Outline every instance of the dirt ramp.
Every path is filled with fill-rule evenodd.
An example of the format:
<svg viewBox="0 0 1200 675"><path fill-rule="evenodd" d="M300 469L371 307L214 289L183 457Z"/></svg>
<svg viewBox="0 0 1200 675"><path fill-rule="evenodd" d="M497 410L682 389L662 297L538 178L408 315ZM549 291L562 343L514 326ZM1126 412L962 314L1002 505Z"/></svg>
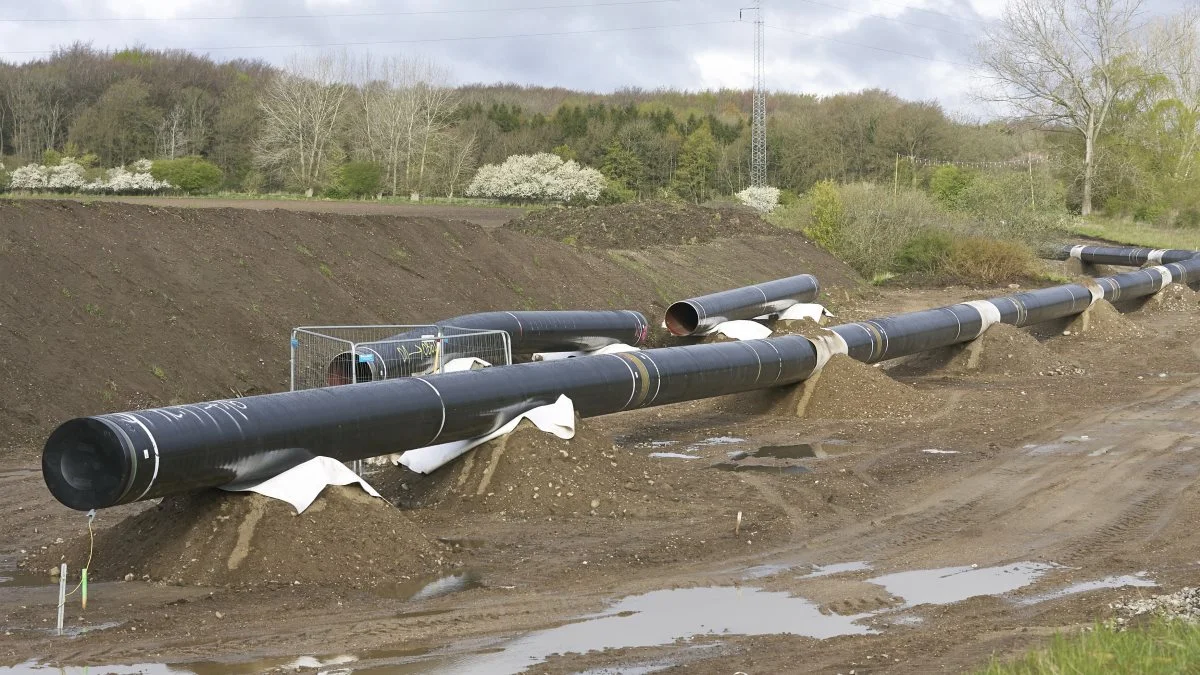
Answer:
<svg viewBox="0 0 1200 675"><path fill-rule="evenodd" d="M436 482L422 500L423 505L465 513L501 514L510 519L620 514L640 504L643 494L663 489L663 478L653 462L645 455L617 449L609 436L590 427L586 420L578 420L575 438L564 440L539 430L527 421L512 433L484 444L425 480Z"/></svg>
<svg viewBox="0 0 1200 675"><path fill-rule="evenodd" d="M370 497L357 486L327 488L308 510L298 516L290 504L251 493L231 493L214 490L164 499L160 505L129 518L97 534L91 572L96 580L118 580L129 574L175 584L217 586L253 586L267 584L295 584L353 588L369 588L419 574L435 573L443 563L440 550L399 510L380 499ZM88 541L84 535L68 559L86 560Z"/></svg>
<svg viewBox="0 0 1200 675"><path fill-rule="evenodd" d="M847 356L838 355L832 358L818 374L796 388L795 393L780 404L774 411L782 415L794 415L806 418L838 420L853 419L905 419L928 414L939 409L944 404L938 397L893 379L876 367L856 361Z"/></svg>
<svg viewBox="0 0 1200 675"><path fill-rule="evenodd" d="M888 371L893 374L907 376L941 375L950 376L992 375L1001 377L1040 374L1074 368L1027 332L1007 324L995 324L974 341L916 354Z"/></svg>

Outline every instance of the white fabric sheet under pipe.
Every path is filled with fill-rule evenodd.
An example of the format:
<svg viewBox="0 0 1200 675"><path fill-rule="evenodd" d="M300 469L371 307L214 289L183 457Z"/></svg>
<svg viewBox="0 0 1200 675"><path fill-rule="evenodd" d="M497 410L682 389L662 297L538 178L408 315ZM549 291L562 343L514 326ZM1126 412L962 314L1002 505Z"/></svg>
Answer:
<svg viewBox="0 0 1200 675"><path fill-rule="evenodd" d="M533 354L532 359L535 361L552 361L591 355L602 355L641 351L640 348L620 343L605 346L596 350L590 351L570 351L538 353Z"/></svg>
<svg viewBox="0 0 1200 675"><path fill-rule="evenodd" d="M487 435L473 439L452 442L404 452L393 461L419 473L428 474L470 450L488 441L512 432L525 420L529 420L539 429L563 439L571 439L575 434L575 410L571 399L562 394L555 403L535 408L520 415L508 423Z"/></svg>
<svg viewBox="0 0 1200 675"><path fill-rule="evenodd" d="M251 491L269 497L287 502L293 506L298 514L302 513L310 506L326 487L331 485L342 486L356 483L371 496L379 498L379 493L365 481L340 461L327 457L316 457L256 485L225 489L238 492Z"/></svg>

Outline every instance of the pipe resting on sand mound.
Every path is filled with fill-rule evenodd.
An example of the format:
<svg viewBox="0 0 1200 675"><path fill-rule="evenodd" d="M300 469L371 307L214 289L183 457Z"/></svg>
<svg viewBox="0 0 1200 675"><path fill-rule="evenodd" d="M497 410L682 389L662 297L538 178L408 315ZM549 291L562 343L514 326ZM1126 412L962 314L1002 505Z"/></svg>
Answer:
<svg viewBox="0 0 1200 675"><path fill-rule="evenodd" d="M464 315L433 324L449 347L450 353L438 351L436 360L445 363L461 355L470 355L470 349L458 354L453 353L455 345L469 346L469 340L455 340L478 331L498 331L507 333L513 354L529 355L538 352L593 351L609 345L621 343L637 346L644 342L649 332L649 323L641 313L629 310L606 310L602 311L498 311ZM378 341L356 344L353 353L347 352L335 356L327 366L327 383L331 385L369 382L429 372L435 368L435 357L418 345L431 338L422 330L414 330Z"/></svg>
<svg viewBox="0 0 1200 675"><path fill-rule="evenodd" d="M668 308L665 318L666 327L674 335L679 337L706 333L725 321L754 318L780 312L795 304L811 302L818 297L820 288L817 278L809 273L676 302Z"/></svg>
<svg viewBox="0 0 1200 675"><path fill-rule="evenodd" d="M798 383L813 375L833 353L845 353L859 361L874 362L973 340L996 321L1022 326L1081 313L1098 300L1149 296L1173 282L1200 281L1199 259L1108 277L1086 285L1074 284L835 327L821 337L782 336L759 340L685 346L380 381L73 419L57 428L46 442L42 460L44 480L53 495L69 508L88 510L213 487L227 487L266 479L318 455L348 461L482 436L524 412L567 395L582 418Z"/></svg>
<svg viewBox="0 0 1200 675"><path fill-rule="evenodd" d="M1067 245L1053 251L1049 257L1056 260L1064 260L1076 258L1085 263L1124 266L1160 265L1183 262L1200 256L1200 251L1173 249L1157 249L1111 246Z"/></svg>

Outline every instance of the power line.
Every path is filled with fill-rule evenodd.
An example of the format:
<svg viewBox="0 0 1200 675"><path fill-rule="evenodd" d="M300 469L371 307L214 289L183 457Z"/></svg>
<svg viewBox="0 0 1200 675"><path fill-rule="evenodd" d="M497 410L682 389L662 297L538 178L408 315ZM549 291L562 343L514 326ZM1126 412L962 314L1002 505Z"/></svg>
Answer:
<svg viewBox="0 0 1200 675"><path fill-rule="evenodd" d="M89 23L223 21L314 19L373 17L446 15L496 13L530 11L675 3L681 0L612 0L602 2L506 7L489 7L485 8L371 12L267 15L227 16L142 17L55 18L0 18L0 23Z"/></svg>
<svg viewBox="0 0 1200 675"><path fill-rule="evenodd" d="M816 39L859 48L867 49L940 63L969 68L974 67L970 64L946 60L907 52L829 37L769 24L768 28L796 34Z"/></svg>
<svg viewBox="0 0 1200 675"><path fill-rule="evenodd" d="M410 39L328 43L309 43L266 45L163 47L144 47L148 50L158 49L165 50L173 49L198 52L215 51L290 49L372 46L385 45L456 42L486 40L565 36L651 30L734 24L736 20L714 21L627 27L545 32L533 33ZM16 54L21 55L52 54L55 50L0 50L0 54Z"/></svg>
<svg viewBox="0 0 1200 675"><path fill-rule="evenodd" d="M855 14L872 17L908 26L936 31L964 37L970 37L969 35L960 31L948 29L912 22L878 13L851 9L847 7L818 1L819 0L799 0L808 4L839 10Z"/></svg>

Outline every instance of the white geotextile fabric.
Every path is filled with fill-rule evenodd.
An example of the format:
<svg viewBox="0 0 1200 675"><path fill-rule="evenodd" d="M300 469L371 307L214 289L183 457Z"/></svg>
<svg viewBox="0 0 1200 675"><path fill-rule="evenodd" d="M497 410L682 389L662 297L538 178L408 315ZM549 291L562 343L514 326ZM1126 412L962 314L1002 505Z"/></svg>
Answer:
<svg viewBox="0 0 1200 675"><path fill-rule="evenodd" d="M539 429L563 439L571 439L575 433L575 412L572 400L561 394L555 403L535 408L524 413L489 434L473 439L458 441L407 451L394 460L395 464L400 464L415 472L427 474L437 469L468 451L488 441L512 432L526 419L533 423Z"/></svg>
<svg viewBox="0 0 1200 675"><path fill-rule="evenodd" d="M819 323L823 317L834 317L824 306L814 303L797 303L782 311L777 318L779 320L798 320L807 319Z"/></svg>
<svg viewBox="0 0 1200 675"><path fill-rule="evenodd" d="M534 361L549 361L580 357L580 356L614 354L641 351L640 348L621 343L608 345L594 351L573 351L555 352L535 353L532 357Z"/></svg>
<svg viewBox="0 0 1200 675"><path fill-rule="evenodd" d="M255 485L238 487L229 491L251 491L269 497L287 502L293 506L298 514L302 513L310 506L326 487L331 485L342 486L356 483L371 496L380 497L379 493L370 485L341 462L332 458L322 456L311 459L273 477Z"/></svg>

